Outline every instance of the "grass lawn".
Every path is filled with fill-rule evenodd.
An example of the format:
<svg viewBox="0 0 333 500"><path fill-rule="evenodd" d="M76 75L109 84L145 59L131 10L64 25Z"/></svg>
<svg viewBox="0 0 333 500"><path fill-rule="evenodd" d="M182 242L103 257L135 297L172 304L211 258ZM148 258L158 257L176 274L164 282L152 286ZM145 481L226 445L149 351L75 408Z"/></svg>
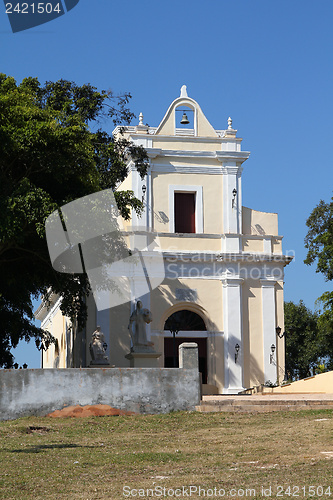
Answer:
<svg viewBox="0 0 333 500"><path fill-rule="evenodd" d="M279 412L260 414L211 413L207 414L179 412L165 415L143 415L120 417L63 418L42 418L32 417L0 423L1 456L0 499L38 499L90 499L158 498L294 498L333 499L333 412L329 410L309 411L298 412Z"/></svg>

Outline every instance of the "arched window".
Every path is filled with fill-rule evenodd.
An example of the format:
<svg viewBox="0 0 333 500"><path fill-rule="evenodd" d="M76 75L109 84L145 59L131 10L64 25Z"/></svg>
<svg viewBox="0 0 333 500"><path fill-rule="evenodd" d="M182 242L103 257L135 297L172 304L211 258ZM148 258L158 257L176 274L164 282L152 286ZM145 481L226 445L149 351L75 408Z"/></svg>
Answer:
<svg viewBox="0 0 333 500"><path fill-rule="evenodd" d="M192 311L188 310L181 310L172 314L166 321L164 326L164 330L168 330L175 325L177 326L177 332L186 331L206 331L206 327L204 322L202 318L196 313Z"/></svg>

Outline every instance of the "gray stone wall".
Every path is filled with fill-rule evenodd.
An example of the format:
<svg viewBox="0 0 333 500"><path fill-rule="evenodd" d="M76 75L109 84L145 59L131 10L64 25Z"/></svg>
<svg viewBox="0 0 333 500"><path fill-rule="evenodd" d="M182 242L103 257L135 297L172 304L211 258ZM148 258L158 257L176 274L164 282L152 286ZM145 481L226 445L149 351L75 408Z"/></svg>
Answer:
<svg viewBox="0 0 333 500"><path fill-rule="evenodd" d="M77 369L44 369L0 370L0 420L8 420L31 415L43 416L55 410L59 410L66 406L79 405L106 404L116 408L142 413L164 413L180 410L192 410L200 401L200 386L198 369L192 368L181 368L177 369L157 368L93 368Z"/></svg>

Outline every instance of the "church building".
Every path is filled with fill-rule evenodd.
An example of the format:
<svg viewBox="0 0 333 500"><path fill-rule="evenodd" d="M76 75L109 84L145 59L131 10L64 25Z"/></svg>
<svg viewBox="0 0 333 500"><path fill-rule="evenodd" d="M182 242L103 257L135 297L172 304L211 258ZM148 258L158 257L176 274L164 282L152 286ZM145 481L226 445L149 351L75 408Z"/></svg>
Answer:
<svg viewBox="0 0 333 500"><path fill-rule="evenodd" d="M142 180L130 161L128 167L128 177L117 189L133 191L136 197L144 201L144 210L140 218L135 212L126 228L145 226L156 239L163 264L158 283L140 297L134 289L129 301L111 308L99 310L92 294L87 298L88 318L85 329L79 332L60 311L61 297L51 296L51 305L41 304L35 315L58 341L43 353L43 368L89 367L91 363L91 351L89 345L92 333L100 326L107 345L106 352L111 366L128 368L131 337L128 329L129 319L139 299L150 312L152 320L147 326L147 337L160 355L157 365L161 367L174 367L178 362L178 346L185 341L198 343L200 370L205 394L234 394L256 385L267 383L281 383L285 375L284 338L279 338L275 328L284 326L283 296L284 268L292 259L282 252L282 237L278 233L278 214L262 212L242 206L242 171L250 153L241 149L242 138L238 138L230 117L224 130L215 130L205 116L198 103L187 95L186 87L182 86L180 97L173 101L159 125L155 127L144 125L142 113L136 126L117 127L113 132L115 139L124 136L147 150L150 168Z"/></svg>

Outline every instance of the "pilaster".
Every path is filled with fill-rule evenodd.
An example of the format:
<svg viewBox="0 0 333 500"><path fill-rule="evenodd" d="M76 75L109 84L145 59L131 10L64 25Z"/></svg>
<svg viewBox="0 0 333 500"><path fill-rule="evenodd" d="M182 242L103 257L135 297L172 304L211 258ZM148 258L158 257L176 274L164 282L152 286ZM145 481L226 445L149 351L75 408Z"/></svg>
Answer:
<svg viewBox="0 0 333 500"><path fill-rule="evenodd" d="M149 160L149 165L146 178L146 186L147 190L146 192L146 196L145 200L146 200L144 211L145 209L145 218L147 227L151 230L153 230L153 201L152 184L151 167L151 163Z"/></svg>
<svg viewBox="0 0 333 500"><path fill-rule="evenodd" d="M276 311L275 288L276 281L268 279L260 279L262 295L262 324L264 367L264 382L270 381L275 384L278 378L277 371L277 362L276 329ZM272 345L275 348L272 350Z"/></svg>
<svg viewBox="0 0 333 500"><path fill-rule="evenodd" d="M228 394L236 394L244 389L243 384L243 367L244 359L242 333L242 284L244 280L240 278L222 279L223 291L223 309L224 331L224 386L223 393ZM237 348L239 345L239 351Z"/></svg>

